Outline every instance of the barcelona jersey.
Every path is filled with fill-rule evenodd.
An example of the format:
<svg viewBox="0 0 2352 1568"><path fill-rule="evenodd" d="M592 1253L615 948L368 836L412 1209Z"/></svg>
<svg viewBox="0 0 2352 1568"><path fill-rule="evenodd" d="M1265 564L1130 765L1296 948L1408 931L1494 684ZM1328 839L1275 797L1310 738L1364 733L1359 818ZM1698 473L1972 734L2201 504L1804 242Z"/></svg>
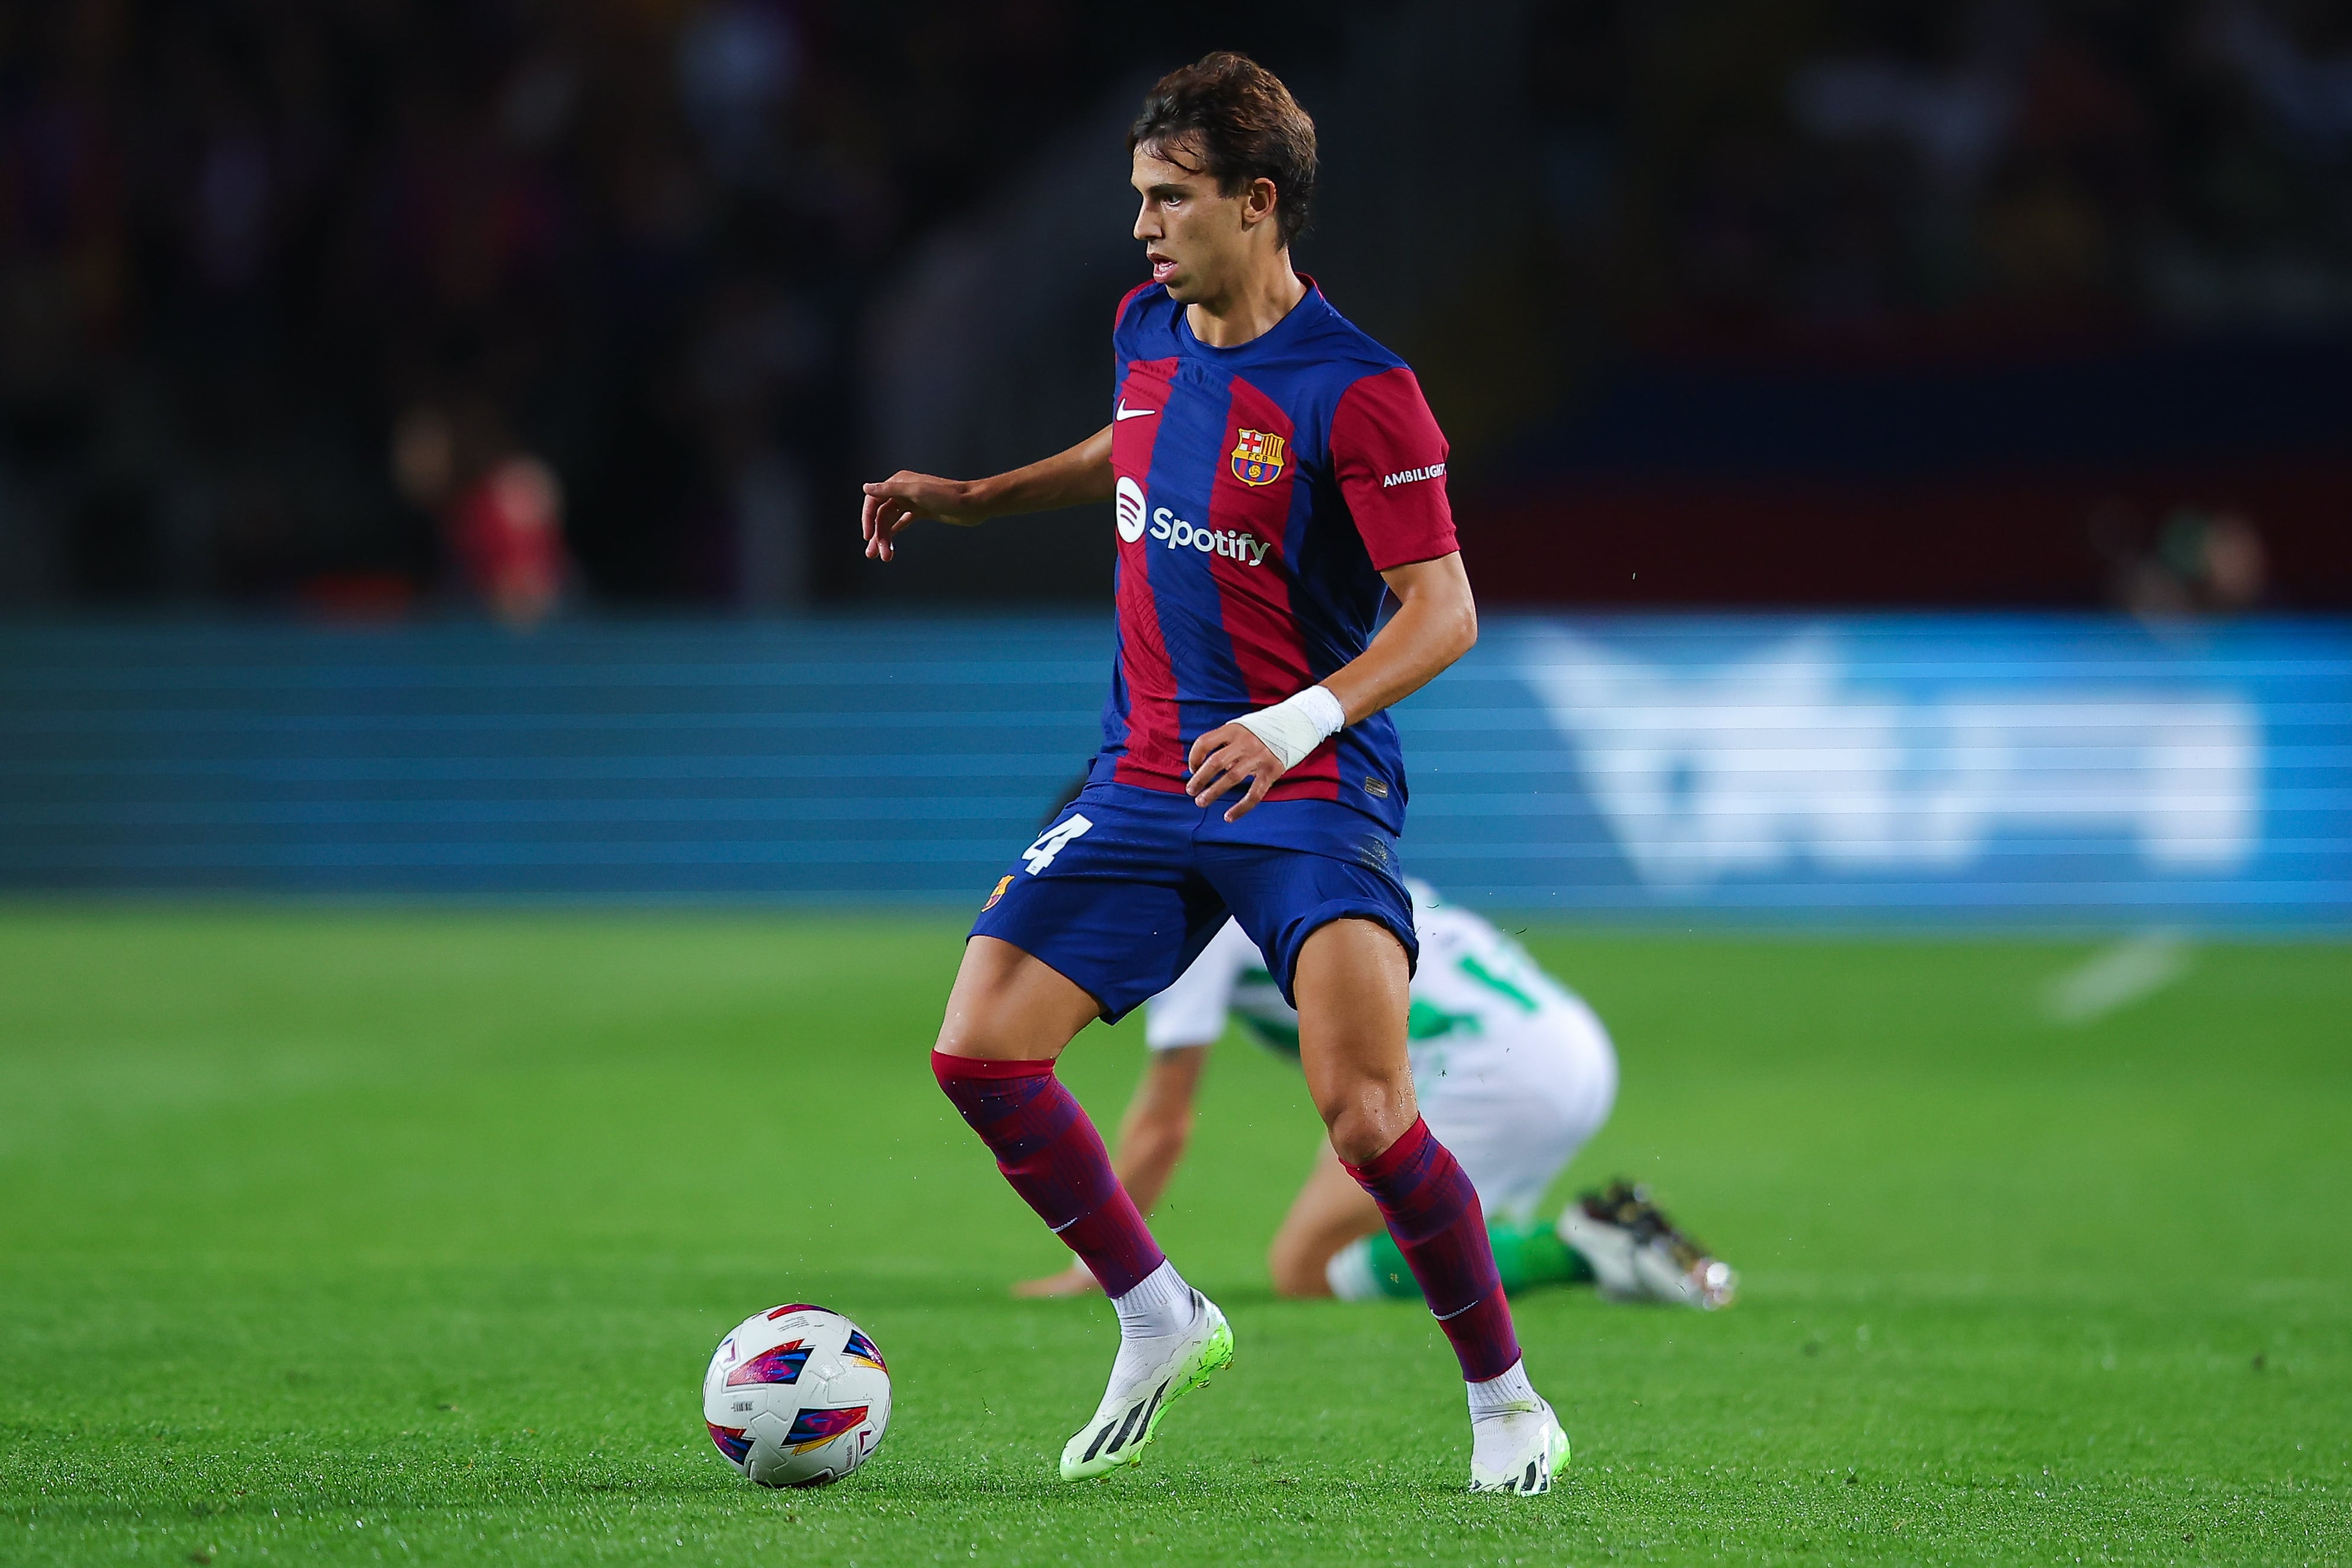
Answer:
<svg viewBox="0 0 2352 1568"><path fill-rule="evenodd" d="M1244 344L1224 349L1200 342L1163 286L1150 283L1127 295L1116 313L1112 461L1116 475L1118 652L1094 780L1181 793L1190 745L1201 734L1319 682L1366 649L1386 590L1381 571L1453 553L1457 545L1444 484L1447 447L1410 368L1334 310L1310 278L1303 299L1275 328ZM1363 811L1392 835L1401 831L1407 793L1397 730L1383 711L1328 740L1279 779L1267 798L1334 800Z"/></svg>

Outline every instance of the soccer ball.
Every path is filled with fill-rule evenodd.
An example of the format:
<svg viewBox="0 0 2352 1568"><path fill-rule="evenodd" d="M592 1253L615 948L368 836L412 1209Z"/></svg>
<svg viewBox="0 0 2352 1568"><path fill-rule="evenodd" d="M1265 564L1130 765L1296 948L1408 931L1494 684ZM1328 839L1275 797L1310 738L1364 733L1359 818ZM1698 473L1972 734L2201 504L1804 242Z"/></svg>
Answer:
<svg viewBox="0 0 2352 1568"><path fill-rule="evenodd" d="M890 1383L881 1352L849 1319L822 1307L792 1303L750 1317L725 1337L711 1360L703 1384L704 1413L710 1437L729 1464L759 1484L773 1487L814 1487L831 1483L856 1469L881 1442L890 1414Z"/></svg>

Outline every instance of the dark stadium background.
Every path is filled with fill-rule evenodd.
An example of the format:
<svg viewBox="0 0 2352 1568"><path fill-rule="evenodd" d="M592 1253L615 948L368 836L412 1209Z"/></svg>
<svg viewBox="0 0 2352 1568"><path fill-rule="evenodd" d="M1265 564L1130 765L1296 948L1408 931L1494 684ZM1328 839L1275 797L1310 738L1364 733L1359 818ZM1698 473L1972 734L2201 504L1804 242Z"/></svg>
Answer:
<svg viewBox="0 0 2352 1568"><path fill-rule="evenodd" d="M979 469L1060 446L1097 416L1106 310L1134 275L1119 134L1143 81L1213 45L1244 46L1290 79L1322 125L1329 175L1303 263L1349 312L1416 363L1456 446L1454 485L1487 599L1547 605L2074 606L2205 594L2199 545L2213 526L2251 529L2262 566L2222 598L2288 609L2352 605L2352 21L2323 0L1447 4L1103 5L1040 0L887 5L825 0L183 0L10 6L0 28L0 600L10 614L210 608L337 620L461 614L467 595L436 520L400 491L388 454L404 416L436 409L455 427L461 469L512 447L541 455L561 480L575 610L740 614L938 602L1100 604L1108 559L1082 519L1035 524L1017 553L973 538L929 542L887 572L845 547L851 486L898 465Z"/></svg>
<svg viewBox="0 0 2352 1568"><path fill-rule="evenodd" d="M0 1563L2344 1563L2352 1523L2352 2L2280 0L7 0L0 5ZM1464 1497L1457 1369L1421 1307L1275 1300L1264 1250L1323 1134L1291 1064L1223 1043L1154 1232L1234 1324L1235 1366L1173 1415L1140 1473L1066 1488L1053 1456L1112 1351L1103 1302L1013 1300L1004 1286L1066 1265L925 1070L970 920L1095 751L1113 641L1109 509L908 533L888 567L860 558L856 486L901 467L970 475L1059 450L1107 420L1111 307L1139 277L1123 132L1156 75L1221 47L1276 68L1319 123L1326 177L1300 260L1340 309L1415 365L1445 431L1479 644L1397 711L1412 785L1402 858L1591 1001L1618 1046L1616 1105L1548 1199L1633 1177L1743 1278L1739 1304L1707 1317L1531 1289L1513 1305L1529 1366L1577 1446L1550 1499ZM887 1352L897 1414L874 1464L824 1492L768 1494L718 1463L693 1390L727 1327L784 1300L845 1310ZM1056 1069L1110 1134L1143 1050L1140 1017L1084 1032Z"/></svg>
<svg viewBox="0 0 2352 1568"><path fill-rule="evenodd" d="M1540 910L2044 922L2343 925L2352 899L2352 22L2316 0L1693 0L1133 7L1017 0L895 5L819 0L85 0L0 17L0 881L11 889L967 901L1090 749L1108 640L1109 540L1089 510L919 533L888 566L856 548L856 484L900 468L983 474L1062 447L1102 421L1108 310L1139 275L1122 132L1153 74L1221 44L1253 49L1319 119L1327 172L1300 259L1340 307L1414 363L1454 445L1449 481L1489 635L1467 665L1408 706L1416 864L1465 896Z"/></svg>

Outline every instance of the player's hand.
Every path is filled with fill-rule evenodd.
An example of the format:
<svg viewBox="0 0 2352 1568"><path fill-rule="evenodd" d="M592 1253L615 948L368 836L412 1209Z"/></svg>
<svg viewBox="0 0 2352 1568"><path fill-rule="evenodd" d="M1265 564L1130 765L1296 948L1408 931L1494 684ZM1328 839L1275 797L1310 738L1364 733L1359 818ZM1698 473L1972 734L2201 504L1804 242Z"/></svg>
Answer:
<svg viewBox="0 0 2352 1568"><path fill-rule="evenodd" d="M1082 1263L1074 1263L1068 1269L1054 1275L1014 1284L1010 1291L1013 1296L1021 1299L1058 1299L1077 1297L1102 1291L1099 1283Z"/></svg>
<svg viewBox="0 0 2352 1568"><path fill-rule="evenodd" d="M909 523L919 519L932 519L956 526L974 527L987 519L973 507L971 483L902 470L887 479L863 485L862 525L866 557L885 562L894 558L896 534Z"/></svg>
<svg viewBox="0 0 2352 1568"><path fill-rule="evenodd" d="M1188 763L1192 771L1185 787L1197 805L1206 807L1234 788L1243 788L1243 794L1223 815L1227 822L1236 821L1261 802L1284 772L1284 765L1265 741L1240 723L1229 723L1199 736L1190 750Z"/></svg>

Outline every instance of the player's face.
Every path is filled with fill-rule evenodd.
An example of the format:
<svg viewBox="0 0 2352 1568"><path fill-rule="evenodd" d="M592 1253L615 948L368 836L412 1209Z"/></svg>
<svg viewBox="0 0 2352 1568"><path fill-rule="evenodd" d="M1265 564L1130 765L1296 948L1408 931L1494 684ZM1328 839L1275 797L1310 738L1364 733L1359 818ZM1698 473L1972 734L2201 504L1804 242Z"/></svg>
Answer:
<svg viewBox="0 0 2352 1568"><path fill-rule="evenodd" d="M1244 267L1250 232L1265 220L1254 213L1250 190L1230 197L1221 193L1214 178L1163 159L1139 146L1134 154L1132 183L1142 199L1133 233L1145 246L1153 280L1166 285L1171 298L1185 304L1218 298Z"/></svg>

